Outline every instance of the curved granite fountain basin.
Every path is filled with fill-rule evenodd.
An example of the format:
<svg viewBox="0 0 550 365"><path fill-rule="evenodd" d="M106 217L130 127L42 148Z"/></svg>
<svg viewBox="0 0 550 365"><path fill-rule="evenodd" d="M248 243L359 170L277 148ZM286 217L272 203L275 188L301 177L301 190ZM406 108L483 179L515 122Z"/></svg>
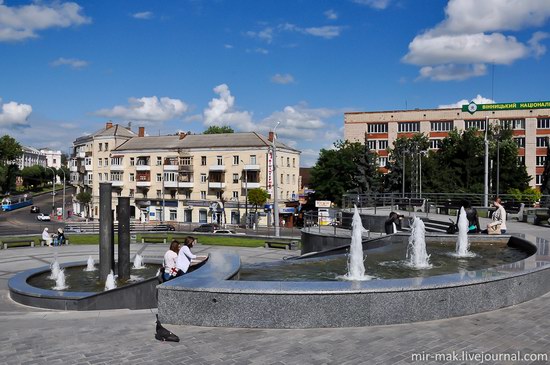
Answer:
<svg viewBox="0 0 550 365"><path fill-rule="evenodd" d="M498 266L468 272L422 277L385 280L355 281L236 281L241 265L239 256L233 253L213 253L201 269L158 286L158 311L160 319L163 323L209 326L264 328L296 328L351 327L404 323L456 317L498 309L533 299L550 291L550 243L542 238L503 235L499 236L483 236L485 241L502 241L514 247L521 247L532 254L523 260ZM440 235L441 239L456 239L456 236ZM396 237L388 236L386 240L390 241Z"/></svg>
<svg viewBox="0 0 550 365"><path fill-rule="evenodd" d="M35 277L48 275L50 271L50 266L42 267L21 272L12 277L8 283L11 298L15 301L29 306L52 309L69 310L99 310L127 308L132 309L138 309L155 308L157 304L156 297L156 288L159 279L155 276L133 283L129 283L123 286L107 291L98 292L93 291L60 291L41 288L29 284ZM60 264L60 268L86 267L86 261ZM144 264L156 265L160 266L162 262L159 260L145 259Z"/></svg>

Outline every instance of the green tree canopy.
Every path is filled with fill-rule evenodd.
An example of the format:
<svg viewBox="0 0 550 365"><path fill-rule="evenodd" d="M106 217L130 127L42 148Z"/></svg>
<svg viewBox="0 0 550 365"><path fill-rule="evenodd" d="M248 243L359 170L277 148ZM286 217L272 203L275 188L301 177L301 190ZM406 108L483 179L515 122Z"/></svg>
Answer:
<svg viewBox="0 0 550 365"><path fill-rule="evenodd" d="M234 130L230 127L226 125L220 126L216 126L214 125L209 127L202 133L205 134L219 134L230 133L234 133Z"/></svg>
<svg viewBox="0 0 550 365"><path fill-rule="evenodd" d="M258 207L264 205L267 201L269 197L269 193L265 190L260 188L256 188L248 190L248 202L254 205L255 207L255 211L257 211Z"/></svg>
<svg viewBox="0 0 550 365"><path fill-rule="evenodd" d="M24 153L21 146L15 139L8 135L3 135L5 136L0 137L0 164L5 165L9 163L14 161Z"/></svg>

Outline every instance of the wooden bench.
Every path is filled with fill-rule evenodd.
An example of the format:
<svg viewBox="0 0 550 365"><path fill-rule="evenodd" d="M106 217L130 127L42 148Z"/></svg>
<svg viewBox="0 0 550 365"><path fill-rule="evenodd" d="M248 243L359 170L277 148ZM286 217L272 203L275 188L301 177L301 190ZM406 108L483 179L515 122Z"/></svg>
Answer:
<svg viewBox="0 0 550 365"><path fill-rule="evenodd" d="M35 243L34 239L26 238L22 239L13 239L1 240L0 242L2 249L6 249L10 246L18 247L21 246L26 245L30 245L30 247L35 247Z"/></svg>
<svg viewBox="0 0 550 365"><path fill-rule="evenodd" d="M273 240L267 240L269 241L265 241L265 248L283 248L286 250L292 250L297 248L297 241L291 240L293 241Z"/></svg>
<svg viewBox="0 0 550 365"><path fill-rule="evenodd" d="M438 214L442 214L449 215L449 210L453 209L454 210L459 210L462 206L463 202L459 200L448 200L436 206Z"/></svg>
<svg viewBox="0 0 550 365"><path fill-rule="evenodd" d="M412 211L417 211L424 212L426 208L426 199L420 198L397 198L395 201L395 205L397 205L398 209L407 211L411 210L412 207ZM419 208L418 210L415 208Z"/></svg>
<svg viewBox="0 0 550 365"><path fill-rule="evenodd" d="M160 236L152 236L146 235L148 236L142 236L141 239L141 243L162 243L166 244L167 242L167 237L166 235Z"/></svg>
<svg viewBox="0 0 550 365"><path fill-rule="evenodd" d="M40 245L42 246L46 246L46 241L42 239L40 239ZM66 238L63 242L64 245L69 245L69 240L67 239ZM54 241L52 238L52 246L54 245Z"/></svg>

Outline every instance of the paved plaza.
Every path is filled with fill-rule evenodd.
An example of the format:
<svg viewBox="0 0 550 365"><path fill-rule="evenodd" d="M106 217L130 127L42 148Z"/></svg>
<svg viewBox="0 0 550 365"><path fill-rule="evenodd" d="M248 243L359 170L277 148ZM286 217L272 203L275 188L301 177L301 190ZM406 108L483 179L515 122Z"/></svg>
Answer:
<svg viewBox="0 0 550 365"><path fill-rule="evenodd" d="M72 312L40 309L23 306L13 302L8 296L7 281L18 271L47 265L57 256L59 262L85 261L90 255L98 260L98 246L68 246L55 248L16 248L0 251L0 364L7 364L226 364L417 364L432 363L443 364L480 363L482 355L485 363L513 364L548 363L541 361L506 361L503 353L524 356L544 354L550 357L550 294L515 306L491 312L459 318L409 324L356 328L289 330L221 328L165 325L181 338L179 343L160 342L154 339L156 310L123 310ZM200 255L217 250L233 250L240 253L243 263L273 261L298 252L275 249L253 248L227 248L199 245L193 250ZM509 223L509 231L550 238L550 228L518 223ZM166 250L164 245L133 244L131 248L133 255L138 252L149 258L161 258ZM181 308L181 315L186 316L185 308Z"/></svg>

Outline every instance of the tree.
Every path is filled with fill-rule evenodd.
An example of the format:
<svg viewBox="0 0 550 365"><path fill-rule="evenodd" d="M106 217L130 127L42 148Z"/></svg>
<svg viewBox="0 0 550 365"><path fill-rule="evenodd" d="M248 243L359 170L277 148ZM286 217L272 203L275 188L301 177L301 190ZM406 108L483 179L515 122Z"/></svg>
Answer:
<svg viewBox="0 0 550 365"><path fill-rule="evenodd" d="M226 125L220 126L214 126L214 125L209 127L202 133L205 134L219 134L230 133L234 133L234 130L230 127Z"/></svg>
<svg viewBox="0 0 550 365"><path fill-rule="evenodd" d="M549 199L550 191L550 140L548 137L546 140L547 147L546 152L546 156L544 166L544 170L542 176L542 180L540 190L543 196L541 200L541 206L545 206L550 208L550 197Z"/></svg>
<svg viewBox="0 0 550 365"><path fill-rule="evenodd" d="M496 195L497 180L498 178L499 195L513 188L516 188L522 191L528 188L531 177L527 174L526 167L518 163L518 148L517 144L513 139L512 129L501 129L498 127L489 134L492 136L490 147L490 157L493 161L493 167L491 172L492 186L492 190ZM497 165L499 174L497 175Z"/></svg>
<svg viewBox="0 0 550 365"><path fill-rule="evenodd" d="M389 152L387 167L389 171L384 177L384 190L387 192L400 192L403 188L403 170L405 170L405 192L415 192L419 191L420 175L420 158L422 158L422 153L428 149L429 145L428 137L423 134L417 133L410 137L399 137L394 142L394 147Z"/></svg>
<svg viewBox="0 0 550 365"><path fill-rule="evenodd" d="M92 199L92 195L89 192L83 191L76 195L76 200L85 207L86 212L86 216L89 216L89 205Z"/></svg>
<svg viewBox="0 0 550 365"><path fill-rule="evenodd" d="M254 205L255 207L255 212L257 212L258 206L260 206L264 205L267 201L269 197L269 193L267 191L260 188L256 188L248 190L248 202Z"/></svg>
<svg viewBox="0 0 550 365"><path fill-rule="evenodd" d="M358 142L338 141L334 143L335 149L321 149L319 157L316 163L311 170L311 183L313 188L316 192L316 196L320 199L330 200L341 206L342 195L353 190L358 193L366 193L370 191L378 191L380 184L380 175L376 161L377 159L376 155L368 149L368 147Z"/></svg>
<svg viewBox="0 0 550 365"><path fill-rule="evenodd" d="M6 165L14 161L23 154L22 146L13 138L8 135L3 135L5 136L0 137L0 165Z"/></svg>
<svg viewBox="0 0 550 365"><path fill-rule="evenodd" d="M21 175L23 182L23 184L27 189L32 186L37 186L41 184L43 179L43 169L38 164L33 166L26 167L21 171Z"/></svg>

